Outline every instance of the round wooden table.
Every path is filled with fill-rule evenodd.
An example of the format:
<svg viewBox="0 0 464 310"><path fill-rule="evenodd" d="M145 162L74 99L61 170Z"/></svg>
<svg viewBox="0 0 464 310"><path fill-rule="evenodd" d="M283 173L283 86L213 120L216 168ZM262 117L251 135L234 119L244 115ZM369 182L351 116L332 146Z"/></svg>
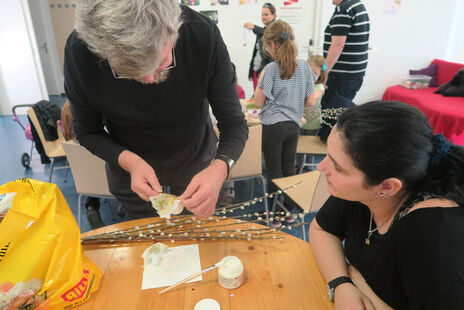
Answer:
<svg viewBox="0 0 464 310"><path fill-rule="evenodd" d="M166 242L170 247L189 244L198 243L202 269L212 265L226 256L231 255L239 257L244 265L246 280L242 286L233 290L224 289L218 282L217 270L204 273L202 281L182 285L162 295L157 293L164 288L141 290L143 271L143 260L141 256L144 250L153 243L146 242L118 245L83 245L86 254L104 272L98 291L90 297L88 301L75 309L110 309L114 310L151 309L161 310L176 309L192 310L198 301L205 298L212 298L219 302L222 310L234 310L283 309L288 310L315 309L334 309L334 305L327 298L324 280L315 261L309 244L286 233L277 232L284 239L270 240L231 240ZM113 225L88 232L82 235L87 236L153 222L153 219L142 219ZM247 223L236 226L243 229L261 225L255 223Z"/></svg>

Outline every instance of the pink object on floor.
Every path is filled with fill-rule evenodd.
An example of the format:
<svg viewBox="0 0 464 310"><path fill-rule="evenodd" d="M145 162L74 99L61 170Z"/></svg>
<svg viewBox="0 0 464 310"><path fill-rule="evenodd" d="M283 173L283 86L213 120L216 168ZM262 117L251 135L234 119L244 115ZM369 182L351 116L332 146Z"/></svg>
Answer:
<svg viewBox="0 0 464 310"><path fill-rule="evenodd" d="M29 122L26 126L25 131L25 136L27 140L31 140L32 142L33 138L31 130L31 126Z"/></svg>

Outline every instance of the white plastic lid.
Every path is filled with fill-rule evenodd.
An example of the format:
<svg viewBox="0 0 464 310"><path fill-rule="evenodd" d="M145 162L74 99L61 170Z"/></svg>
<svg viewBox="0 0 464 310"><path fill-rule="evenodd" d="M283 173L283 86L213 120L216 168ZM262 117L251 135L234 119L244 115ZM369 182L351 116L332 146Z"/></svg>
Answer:
<svg viewBox="0 0 464 310"><path fill-rule="evenodd" d="M220 304L215 300L210 298L206 298L201 300L195 305L194 310L220 310Z"/></svg>
<svg viewBox="0 0 464 310"><path fill-rule="evenodd" d="M239 258L235 256L227 256L222 259L222 263L220 267L219 268L219 272L224 275L235 276L233 275L239 274L243 272L243 265Z"/></svg>

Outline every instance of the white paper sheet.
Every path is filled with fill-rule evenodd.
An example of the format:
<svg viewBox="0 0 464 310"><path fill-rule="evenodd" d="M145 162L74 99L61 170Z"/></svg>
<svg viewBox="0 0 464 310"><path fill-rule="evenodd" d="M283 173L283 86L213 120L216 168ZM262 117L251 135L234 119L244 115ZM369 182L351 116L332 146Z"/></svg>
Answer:
<svg viewBox="0 0 464 310"><path fill-rule="evenodd" d="M171 247L163 254L161 262L156 265L146 265L144 268L142 286L142 290L147 289L163 287L172 285L181 280L186 278L191 275L201 271L201 265L198 244L191 245L187 245L183 246ZM186 283L188 283L202 280L202 275Z"/></svg>

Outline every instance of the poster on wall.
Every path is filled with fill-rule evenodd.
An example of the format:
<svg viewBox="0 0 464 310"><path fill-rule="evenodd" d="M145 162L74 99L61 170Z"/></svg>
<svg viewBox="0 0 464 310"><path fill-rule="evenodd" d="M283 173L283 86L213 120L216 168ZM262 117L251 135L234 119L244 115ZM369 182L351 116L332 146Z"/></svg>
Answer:
<svg viewBox="0 0 464 310"><path fill-rule="evenodd" d="M298 6L294 4L290 6L284 5L284 6L280 8L279 18L285 21L294 28L298 27L301 24L303 16L303 10L302 6Z"/></svg>
<svg viewBox="0 0 464 310"><path fill-rule="evenodd" d="M229 0L211 0L211 4L212 6L217 5L229 5Z"/></svg>
<svg viewBox="0 0 464 310"><path fill-rule="evenodd" d="M395 15L399 13L399 9L401 4L401 0L384 0L384 7L383 12L384 14Z"/></svg>
<svg viewBox="0 0 464 310"><path fill-rule="evenodd" d="M200 0L181 0L181 4L182 4L190 6L195 6L199 5Z"/></svg>
<svg viewBox="0 0 464 310"><path fill-rule="evenodd" d="M241 5L250 4L254 4L256 5L258 1L259 0L240 0L239 3Z"/></svg>
<svg viewBox="0 0 464 310"><path fill-rule="evenodd" d="M286 0L288 1L284 1L284 6L291 5L297 3L298 3L299 0Z"/></svg>
<svg viewBox="0 0 464 310"><path fill-rule="evenodd" d="M203 14L203 15L208 16L211 20L217 24L218 24L218 11L216 10L203 10L199 12Z"/></svg>

